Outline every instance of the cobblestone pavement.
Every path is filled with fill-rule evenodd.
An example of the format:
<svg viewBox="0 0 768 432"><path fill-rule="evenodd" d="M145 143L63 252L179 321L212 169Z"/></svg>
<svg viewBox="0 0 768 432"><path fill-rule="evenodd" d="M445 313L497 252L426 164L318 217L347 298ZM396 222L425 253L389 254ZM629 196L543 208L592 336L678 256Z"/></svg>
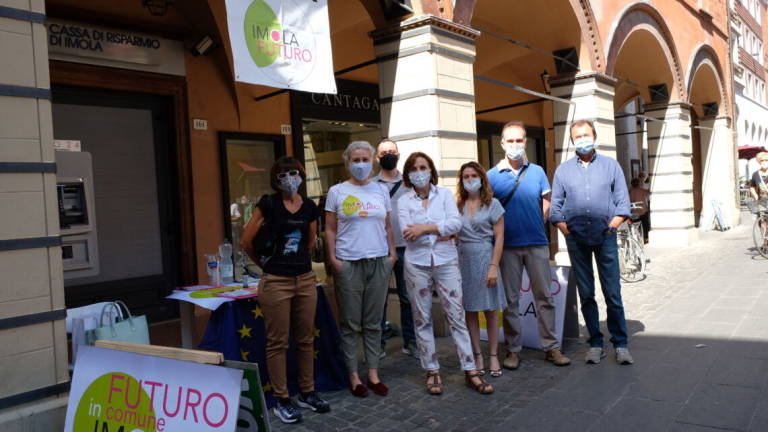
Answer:
<svg viewBox="0 0 768 432"><path fill-rule="evenodd" d="M465 386L451 341L445 337L439 340L445 394L435 398L424 391L424 375L416 360L400 353L400 346L390 342L379 372L390 389L389 397L353 398L347 390L324 395L333 406L330 414L305 413L303 424L285 426L270 414L275 431L430 431L669 431L768 431L768 260L757 257L751 249L751 217L745 213L742 225L729 231L704 233L694 247L648 251L652 259L647 280L622 287L631 334L630 347L637 363L631 366L616 366L611 348L607 349L609 356L599 365L584 365L585 343L573 340L567 343L564 350L574 361L570 367L557 368L545 362L539 351L523 350L521 367L516 371L505 371L501 378L488 378L496 388L494 395L482 396Z"/></svg>

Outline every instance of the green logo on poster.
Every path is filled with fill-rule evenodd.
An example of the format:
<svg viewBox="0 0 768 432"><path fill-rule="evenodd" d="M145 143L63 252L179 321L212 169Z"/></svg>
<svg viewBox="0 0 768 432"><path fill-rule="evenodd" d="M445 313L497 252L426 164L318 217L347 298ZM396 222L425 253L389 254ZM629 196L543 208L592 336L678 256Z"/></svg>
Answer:
<svg viewBox="0 0 768 432"><path fill-rule="evenodd" d="M73 431L96 431L153 432L163 429L166 420L157 418L152 406L150 397L142 387L139 381L127 374L119 372L111 372L103 375L93 381L83 393L76 410Z"/></svg>
<svg viewBox="0 0 768 432"><path fill-rule="evenodd" d="M264 67L272 65L278 57L283 43L283 31L282 26L272 8L263 0L255 0L247 9L244 19L246 45L252 58L258 67Z"/></svg>

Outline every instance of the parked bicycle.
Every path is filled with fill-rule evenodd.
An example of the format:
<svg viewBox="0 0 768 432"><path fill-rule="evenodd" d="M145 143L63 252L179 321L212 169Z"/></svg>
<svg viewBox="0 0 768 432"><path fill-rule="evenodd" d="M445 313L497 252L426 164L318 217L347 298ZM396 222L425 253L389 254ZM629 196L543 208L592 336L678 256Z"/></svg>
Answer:
<svg viewBox="0 0 768 432"><path fill-rule="evenodd" d="M620 276L623 281L630 283L642 281L646 278L646 256L644 248L642 226L639 220L639 215L633 213L629 219L620 226L617 235L619 250ZM642 202L635 202L631 203L631 210L642 208Z"/></svg>
<svg viewBox="0 0 768 432"><path fill-rule="evenodd" d="M751 213L755 214L756 218L753 227L753 239L756 251L764 258L768 259L768 199L765 198L758 200L751 199L747 201L747 205Z"/></svg>

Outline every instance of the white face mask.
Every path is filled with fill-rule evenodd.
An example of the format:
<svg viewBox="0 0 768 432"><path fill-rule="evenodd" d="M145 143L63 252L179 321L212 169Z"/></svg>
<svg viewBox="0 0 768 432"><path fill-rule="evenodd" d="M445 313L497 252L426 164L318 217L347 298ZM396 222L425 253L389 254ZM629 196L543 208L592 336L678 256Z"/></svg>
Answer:
<svg viewBox="0 0 768 432"><path fill-rule="evenodd" d="M358 181L362 181L368 179L372 169L372 162L362 162L360 163L354 163L349 165L349 170L353 177L355 177Z"/></svg>
<svg viewBox="0 0 768 432"><path fill-rule="evenodd" d="M763 161L759 163L761 164L760 165L761 169L765 170L768 169L768 161Z"/></svg>
<svg viewBox="0 0 768 432"><path fill-rule="evenodd" d="M525 155L525 147L513 144L506 147L506 157L512 160L522 160Z"/></svg>
<svg viewBox="0 0 768 432"><path fill-rule="evenodd" d="M431 173L430 169L425 171L417 171L409 173L409 179L414 186L420 188L428 185L431 179Z"/></svg>
<svg viewBox="0 0 768 432"><path fill-rule="evenodd" d="M464 188L467 192L472 193L476 192L481 188L482 184L481 179L479 178L472 178L474 179L463 180L463 184Z"/></svg>

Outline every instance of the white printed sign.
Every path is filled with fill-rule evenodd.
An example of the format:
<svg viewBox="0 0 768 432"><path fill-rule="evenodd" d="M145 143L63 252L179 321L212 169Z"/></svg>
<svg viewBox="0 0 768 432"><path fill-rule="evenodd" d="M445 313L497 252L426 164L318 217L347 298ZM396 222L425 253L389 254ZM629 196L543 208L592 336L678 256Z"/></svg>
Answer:
<svg viewBox="0 0 768 432"><path fill-rule="evenodd" d="M337 93L333 69L327 0L226 0L227 18L235 72L235 80L247 83L319 93Z"/></svg>
<svg viewBox="0 0 768 432"><path fill-rule="evenodd" d="M522 290L519 305L519 312L522 330L522 345L529 348L542 349L538 329L538 313L532 291L531 283L526 271L523 271ZM555 331L558 342L562 345L569 270L569 267L551 267L550 289L555 307ZM504 342L504 336L502 323L503 317L500 312L499 317L499 341ZM487 333L485 321L481 319L481 339L487 340Z"/></svg>
<svg viewBox="0 0 768 432"><path fill-rule="evenodd" d="M86 346L79 350L69 397L65 427L65 432L96 431L124 432L219 431L234 432L238 415L243 371L224 367L200 364Z"/></svg>

